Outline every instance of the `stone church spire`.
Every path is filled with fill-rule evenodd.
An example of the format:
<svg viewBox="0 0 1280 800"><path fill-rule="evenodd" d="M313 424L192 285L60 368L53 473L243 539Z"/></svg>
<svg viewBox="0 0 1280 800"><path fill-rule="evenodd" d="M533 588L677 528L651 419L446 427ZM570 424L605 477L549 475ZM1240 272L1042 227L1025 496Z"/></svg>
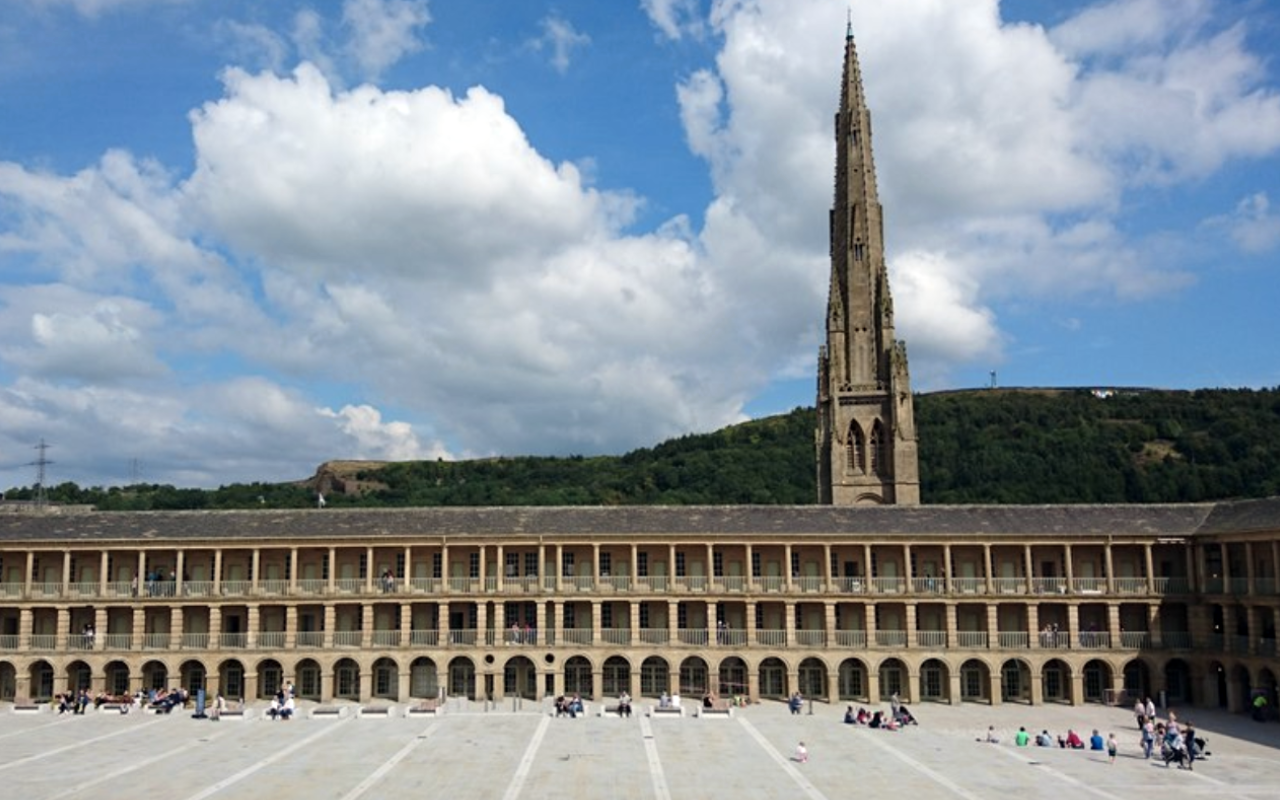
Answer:
<svg viewBox="0 0 1280 800"><path fill-rule="evenodd" d="M819 502L838 505L887 504L914 505L920 503L916 435L905 345L894 338L893 308L885 262L882 211L878 198L872 152L871 120L865 97L851 22L846 37L840 108L835 119L836 153L835 196L830 218L831 275L827 313L827 340L819 355L816 440Z"/></svg>

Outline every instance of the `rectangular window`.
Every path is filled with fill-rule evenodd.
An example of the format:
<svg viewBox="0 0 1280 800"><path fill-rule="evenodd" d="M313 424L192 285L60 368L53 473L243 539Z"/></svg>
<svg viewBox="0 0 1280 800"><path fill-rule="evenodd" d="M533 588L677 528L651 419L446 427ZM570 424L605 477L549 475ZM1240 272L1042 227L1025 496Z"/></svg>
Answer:
<svg viewBox="0 0 1280 800"><path fill-rule="evenodd" d="M637 573L639 577L648 577L649 575L648 553L644 551L637 552Z"/></svg>
<svg viewBox="0 0 1280 800"><path fill-rule="evenodd" d="M830 555L829 571L830 577L839 577L839 555L833 550Z"/></svg>
<svg viewBox="0 0 1280 800"><path fill-rule="evenodd" d="M361 579L365 579L368 575L368 557L367 553L360 553L358 561L358 577Z"/></svg>
<svg viewBox="0 0 1280 800"><path fill-rule="evenodd" d="M724 577L723 558L723 554L717 550L713 554L713 577Z"/></svg>
<svg viewBox="0 0 1280 800"><path fill-rule="evenodd" d="M794 550L791 554L791 565L790 563L791 575L794 577L799 577L800 573L800 554Z"/></svg>
<svg viewBox="0 0 1280 800"><path fill-rule="evenodd" d="M609 576L612 574L611 569L611 553L607 552L601 552L599 555L599 574L602 576Z"/></svg>
<svg viewBox="0 0 1280 800"><path fill-rule="evenodd" d="M676 577L682 577L686 576L686 569L685 556L683 553L677 552L675 558L675 573Z"/></svg>
<svg viewBox="0 0 1280 800"><path fill-rule="evenodd" d="M755 627L759 630L764 628L764 607L760 604L756 604L754 616L755 618Z"/></svg>
<svg viewBox="0 0 1280 800"><path fill-rule="evenodd" d="M321 564L321 579L327 581L330 575L330 557L327 552L322 555Z"/></svg>
<svg viewBox="0 0 1280 800"><path fill-rule="evenodd" d="M519 571L519 554L514 552L506 552L504 556L505 564L505 570L504 575L508 578L514 578L518 577Z"/></svg>
<svg viewBox="0 0 1280 800"><path fill-rule="evenodd" d="M69 562L70 569L69 573L71 582L75 583L79 582L79 573L77 569L77 559L73 556Z"/></svg>
<svg viewBox="0 0 1280 800"><path fill-rule="evenodd" d="M613 607L611 603L605 603L601 605L601 628L610 629L614 627L613 622Z"/></svg>
<svg viewBox="0 0 1280 800"><path fill-rule="evenodd" d="M563 627L567 629L571 629L576 627L576 617L574 607L574 605L570 603L566 603L563 608Z"/></svg>
<svg viewBox="0 0 1280 800"><path fill-rule="evenodd" d="M683 602L677 603L677 627L681 629L687 628L688 619L687 608L687 603Z"/></svg>
<svg viewBox="0 0 1280 800"><path fill-rule="evenodd" d="M565 577L573 577L574 561L574 552L564 552L562 555L562 575Z"/></svg>
<svg viewBox="0 0 1280 800"><path fill-rule="evenodd" d="M395 574L398 580L404 580L406 576L406 561L404 553L403 552L396 554L395 563Z"/></svg>
<svg viewBox="0 0 1280 800"><path fill-rule="evenodd" d="M443 570L443 553L432 553L432 579L441 579Z"/></svg>
<svg viewBox="0 0 1280 800"><path fill-rule="evenodd" d="M469 577L475 579L480 577L480 555L477 551L469 554Z"/></svg>
<svg viewBox="0 0 1280 800"><path fill-rule="evenodd" d="M873 551L870 558L870 577L878 577L878 565L877 554Z"/></svg>
<svg viewBox="0 0 1280 800"><path fill-rule="evenodd" d="M751 555L751 573L753 578L758 578L762 576L762 561L760 552L753 551Z"/></svg>
<svg viewBox="0 0 1280 800"><path fill-rule="evenodd" d="M536 552L530 552L525 554L525 575L528 577L537 577L539 573L539 554Z"/></svg>
<svg viewBox="0 0 1280 800"><path fill-rule="evenodd" d="M639 609L639 622L640 628L645 629L649 628L650 626L649 604L646 602L641 602Z"/></svg>
<svg viewBox="0 0 1280 800"><path fill-rule="evenodd" d="M291 581L293 572L293 563L296 556L296 552L291 552L284 558L284 564L285 568L284 577L285 581ZM108 571L110 574L110 566Z"/></svg>

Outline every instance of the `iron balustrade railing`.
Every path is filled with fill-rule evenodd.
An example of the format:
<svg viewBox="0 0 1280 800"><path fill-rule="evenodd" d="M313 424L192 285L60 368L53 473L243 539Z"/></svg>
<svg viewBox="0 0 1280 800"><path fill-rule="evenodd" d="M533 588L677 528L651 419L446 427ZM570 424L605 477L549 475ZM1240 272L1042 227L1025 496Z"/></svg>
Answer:
<svg viewBox="0 0 1280 800"><path fill-rule="evenodd" d="M906 646L907 640L907 631L903 630L877 630L875 638L877 646L884 647L896 647L901 648Z"/></svg>
<svg viewBox="0 0 1280 800"><path fill-rule="evenodd" d="M1189 631L1161 631L1161 640L1164 647L1168 649L1189 649L1192 645L1192 638Z"/></svg>
<svg viewBox="0 0 1280 800"><path fill-rule="evenodd" d="M927 648L945 648L947 645L947 632L944 630L940 631L916 631L917 646Z"/></svg>
<svg viewBox="0 0 1280 800"><path fill-rule="evenodd" d="M564 628L562 631L562 641L566 644L591 645L593 641L593 630L590 628Z"/></svg>
<svg viewBox="0 0 1280 800"><path fill-rule="evenodd" d="M0 636L0 650L17 650L19 647L20 636L16 634L5 634Z"/></svg>
<svg viewBox="0 0 1280 800"><path fill-rule="evenodd" d="M409 584L413 592L418 593L434 594L439 592L441 587L442 579L431 577L415 577L410 580Z"/></svg>
<svg viewBox="0 0 1280 800"><path fill-rule="evenodd" d="M793 578L792 583L798 592L809 593L813 593L822 592L825 588L825 579L819 576L802 576Z"/></svg>
<svg viewBox="0 0 1280 800"><path fill-rule="evenodd" d="M183 596L190 597L206 597L213 596L215 586L212 581L187 581L183 583L182 592Z"/></svg>
<svg viewBox="0 0 1280 800"><path fill-rule="evenodd" d="M631 629L627 628L606 628L601 630L601 637L603 642L607 644L625 646L630 644L631 640Z"/></svg>
<svg viewBox="0 0 1280 800"><path fill-rule="evenodd" d="M962 594L981 594L987 592L986 582L985 578L966 577L952 578L953 593Z"/></svg>
<svg viewBox="0 0 1280 800"><path fill-rule="evenodd" d="M911 579L912 591L918 594L944 594L946 591L946 581L942 578L930 576L916 577Z"/></svg>
<svg viewBox="0 0 1280 800"><path fill-rule="evenodd" d="M774 647L782 647L786 645L786 631L782 629L761 629L756 631L756 640L759 645Z"/></svg>
<svg viewBox="0 0 1280 800"><path fill-rule="evenodd" d="M1121 631L1120 636L1120 647L1127 649L1147 649L1150 645L1150 634L1145 631Z"/></svg>
<svg viewBox="0 0 1280 800"><path fill-rule="evenodd" d="M991 579L993 591L998 594L1025 594L1027 591L1027 583L1025 578L1017 577L1000 577Z"/></svg>
<svg viewBox="0 0 1280 800"><path fill-rule="evenodd" d="M282 579L268 579L259 581L258 588L259 595L274 596L282 596L288 594L289 588L289 581Z"/></svg>
<svg viewBox="0 0 1280 800"><path fill-rule="evenodd" d="M225 648L242 649L248 646L248 633L229 633L225 632L220 634L220 647Z"/></svg>
<svg viewBox="0 0 1280 800"><path fill-rule="evenodd" d="M333 632L332 637L332 646L337 647L358 647L362 644L363 632L361 631L338 630Z"/></svg>
<svg viewBox="0 0 1280 800"><path fill-rule="evenodd" d="M1077 635L1077 640L1081 649L1106 649L1111 647L1111 640L1110 633L1106 631L1080 631Z"/></svg>
<svg viewBox="0 0 1280 800"><path fill-rule="evenodd" d="M872 591L878 594L899 594L905 592L905 579L896 577L872 577L870 581Z"/></svg>
<svg viewBox="0 0 1280 800"><path fill-rule="evenodd" d="M958 648L987 648L989 639L988 633L984 631L957 631L956 635Z"/></svg>
<svg viewBox="0 0 1280 800"><path fill-rule="evenodd" d="M1067 583L1065 578L1053 577L1037 577L1032 579L1032 585L1033 591L1039 594L1065 594L1067 591Z"/></svg>
<svg viewBox="0 0 1280 800"><path fill-rule="evenodd" d="M795 633L797 645L811 647L825 646L826 642L826 632L822 630L797 630Z"/></svg>
<svg viewBox="0 0 1280 800"><path fill-rule="evenodd" d="M753 580L762 592L779 592L783 590L786 582L784 578L780 576L758 576Z"/></svg>
<svg viewBox="0 0 1280 800"><path fill-rule="evenodd" d="M186 633L184 632L181 637L181 647L184 649L208 649L210 641L210 633Z"/></svg>
<svg viewBox="0 0 1280 800"><path fill-rule="evenodd" d="M128 650L132 649L133 643L133 633L107 633L104 638L104 648L108 650Z"/></svg>
<svg viewBox="0 0 1280 800"><path fill-rule="evenodd" d="M863 648L867 646L866 630L837 630L835 633L835 644L840 647Z"/></svg>
<svg viewBox="0 0 1280 800"><path fill-rule="evenodd" d="M474 646L477 641L477 631L474 629L453 629L449 631L449 643L455 645L467 645Z"/></svg>
<svg viewBox="0 0 1280 800"><path fill-rule="evenodd" d="M1005 649L1025 649L1029 647L1030 638L1028 632L1006 631L997 631L997 640L1000 648Z"/></svg>
<svg viewBox="0 0 1280 800"><path fill-rule="evenodd" d="M400 629L375 629L372 633L372 645L379 647L398 647L400 644Z"/></svg>
<svg viewBox="0 0 1280 800"><path fill-rule="evenodd" d="M30 637L30 647L34 650L52 650L56 648L57 642L57 636L53 634L32 634Z"/></svg>
<svg viewBox="0 0 1280 800"><path fill-rule="evenodd" d="M439 631L436 629L412 629L410 632L410 644L413 646L420 646L433 647L438 646L439 640Z"/></svg>
<svg viewBox="0 0 1280 800"><path fill-rule="evenodd" d="M1115 593L1132 594L1146 594L1148 585L1146 577L1138 577L1127 576L1115 578L1113 582Z"/></svg>
<svg viewBox="0 0 1280 800"><path fill-rule="evenodd" d="M296 634L295 642L297 647L303 648L316 647L323 647L324 643L325 635L323 631L301 631Z"/></svg>
<svg viewBox="0 0 1280 800"><path fill-rule="evenodd" d="M142 645L143 649L150 650L166 650L170 648L170 644L173 637L168 633L148 633L143 635Z"/></svg>
<svg viewBox="0 0 1280 800"><path fill-rule="evenodd" d="M641 643L653 645L665 645L669 643L670 637L669 629L665 628L641 628L639 631Z"/></svg>
<svg viewBox="0 0 1280 800"><path fill-rule="evenodd" d="M707 628L679 628L677 631L677 641L682 644L703 646L707 645L709 640Z"/></svg>
<svg viewBox="0 0 1280 800"><path fill-rule="evenodd" d="M20 582L4 582L0 584L0 597L8 597L19 598L23 596L25 589L25 585Z"/></svg>
<svg viewBox="0 0 1280 800"><path fill-rule="evenodd" d="M67 647L71 650L92 650L97 636L88 634L70 634L67 638Z"/></svg>
<svg viewBox="0 0 1280 800"><path fill-rule="evenodd" d="M1106 592L1107 588L1107 582L1105 578L1091 577L1078 577L1073 579L1072 592L1080 594L1102 594Z"/></svg>
<svg viewBox="0 0 1280 800"><path fill-rule="evenodd" d="M284 649L286 642L286 631L262 631L257 634L257 647L263 649Z"/></svg>

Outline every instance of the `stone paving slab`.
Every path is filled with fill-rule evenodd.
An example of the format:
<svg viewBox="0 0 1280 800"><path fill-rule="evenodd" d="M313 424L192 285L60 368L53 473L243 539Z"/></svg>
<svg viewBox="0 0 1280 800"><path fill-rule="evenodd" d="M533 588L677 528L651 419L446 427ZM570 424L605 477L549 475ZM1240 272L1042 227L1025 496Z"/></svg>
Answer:
<svg viewBox="0 0 1280 800"><path fill-rule="evenodd" d="M570 798L621 800L746 800L784 798L831 800L857 795L974 800L1015 795L1020 800L1059 800L1063 797L1130 800L1135 786L1162 796L1230 800L1271 800L1280 794L1280 727L1218 712L1190 710L1181 716L1195 720L1213 755L1188 773L1142 759L1135 725L1128 710L1091 706L921 706L914 708L923 724L894 733L841 724L843 708L816 704L812 714L790 715L780 703L738 709L733 719L587 717L570 721L531 712L447 713L437 717L221 721L193 721L189 715L89 714L81 717L15 714L0 705L0 782L6 796L34 800L134 800L138 798L280 800L349 800L406 796L455 800ZM1071 727L1086 736L1095 727L1120 738L1121 756L1113 766L1099 753L1011 745L1018 725L1056 735ZM993 724L1004 741L996 746L978 741ZM808 747L809 761L800 765L792 757L800 740Z"/></svg>

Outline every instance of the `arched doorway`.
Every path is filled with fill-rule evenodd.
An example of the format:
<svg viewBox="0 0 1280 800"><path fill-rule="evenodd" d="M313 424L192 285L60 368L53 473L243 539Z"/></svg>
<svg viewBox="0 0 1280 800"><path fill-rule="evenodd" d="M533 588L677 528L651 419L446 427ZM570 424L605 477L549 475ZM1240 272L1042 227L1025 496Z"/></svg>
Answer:
<svg viewBox="0 0 1280 800"><path fill-rule="evenodd" d="M415 659L410 665L410 696L417 698L433 698L439 696L439 690L437 670L437 666L433 660L424 656Z"/></svg>
<svg viewBox="0 0 1280 800"><path fill-rule="evenodd" d="M1185 660L1175 658L1167 662L1164 669L1165 702L1169 704L1189 705L1194 703L1194 698L1190 666Z"/></svg>
<svg viewBox="0 0 1280 800"><path fill-rule="evenodd" d="M244 698L244 678L245 672L243 664L237 659L229 659L221 664L219 668L219 684L218 691L226 698Z"/></svg>
<svg viewBox="0 0 1280 800"><path fill-rule="evenodd" d="M448 691L451 696L467 697L472 700L476 699L475 692L475 665L469 657L459 656L451 660L448 667L449 671Z"/></svg>
<svg viewBox="0 0 1280 800"><path fill-rule="evenodd" d="M141 672L142 680L142 690L147 691L158 691L168 686L168 668L163 662L152 660L143 664Z"/></svg>
<svg viewBox="0 0 1280 800"><path fill-rule="evenodd" d="M565 664L565 691L569 694L577 694L584 698L590 698L594 696L592 666L588 659L582 656L572 656Z"/></svg>
<svg viewBox="0 0 1280 800"><path fill-rule="evenodd" d="M922 664L920 671L919 684L919 697L921 701L942 702L948 702L950 698L949 670L946 664L938 659L929 659Z"/></svg>
<svg viewBox="0 0 1280 800"><path fill-rule="evenodd" d="M1153 693L1149 666L1143 659L1134 659L1124 665L1123 674L1123 679L1126 698L1126 705L1131 705L1134 701L1152 696Z"/></svg>
<svg viewBox="0 0 1280 800"><path fill-rule="evenodd" d="M339 660L334 664L333 675L333 689L332 696L335 698L351 700L359 700L361 688L360 683L360 671L359 666L353 659L344 658Z"/></svg>
<svg viewBox="0 0 1280 800"><path fill-rule="evenodd" d="M1030 670L1028 665L1020 659L1009 659L1001 666L1001 690L1003 702L1016 702L1029 703L1031 695L1030 690Z"/></svg>
<svg viewBox="0 0 1280 800"><path fill-rule="evenodd" d="M840 700L868 700L867 683L867 668L864 662L855 658L849 658L842 661L839 667L838 675L839 687L838 695Z"/></svg>
<svg viewBox="0 0 1280 800"><path fill-rule="evenodd" d="M0 661L0 701L13 701L16 696L16 678L17 674L14 665L6 661Z"/></svg>
<svg viewBox="0 0 1280 800"><path fill-rule="evenodd" d="M961 702L970 702L991 703L990 690L991 683L989 667L986 663L978 659L969 659L962 664L960 669L961 687Z"/></svg>
<svg viewBox="0 0 1280 800"><path fill-rule="evenodd" d="M39 660L30 665L29 674L32 698L34 700L50 700L54 694L54 669L47 661Z"/></svg>
<svg viewBox="0 0 1280 800"><path fill-rule="evenodd" d="M128 694L130 690L130 671L127 663L117 660L108 663L104 669L105 684L103 689L107 694L117 696Z"/></svg>
<svg viewBox="0 0 1280 800"><path fill-rule="evenodd" d="M314 659L304 659L296 666L296 673L295 694L299 697L318 702L322 696L322 672L319 664Z"/></svg>
<svg viewBox="0 0 1280 800"><path fill-rule="evenodd" d="M764 660L759 667L759 691L761 697L772 698L782 698L788 695L786 681L787 677L785 664L779 659L775 657L771 657Z"/></svg>
<svg viewBox="0 0 1280 800"><path fill-rule="evenodd" d="M191 660L184 663L180 669L180 685L193 694L206 687L206 670L203 664L196 660Z"/></svg>
<svg viewBox="0 0 1280 800"><path fill-rule="evenodd" d="M1043 666L1041 673L1042 693L1042 701L1046 703L1072 703L1071 671L1069 665L1059 659L1052 659Z"/></svg>
<svg viewBox="0 0 1280 800"><path fill-rule="evenodd" d="M372 679L371 696L383 699L399 699L399 668L395 660L389 657L380 657L374 663L372 671Z"/></svg>
<svg viewBox="0 0 1280 800"><path fill-rule="evenodd" d="M908 679L908 671L903 662L895 658L891 658L883 661L879 669L880 689L880 700L889 701L896 695L902 702L908 702L912 700Z"/></svg>
<svg viewBox="0 0 1280 800"><path fill-rule="evenodd" d="M608 657L604 663L602 670L602 692L605 697L616 697L625 692L630 693L631 666L629 662L623 657L619 655Z"/></svg>
<svg viewBox="0 0 1280 800"><path fill-rule="evenodd" d="M824 698L828 697L827 684L827 667L820 659L813 657L803 659L798 669L799 691L807 698Z"/></svg>
<svg viewBox="0 0 1280 800"><path fill-rule="evenodd" d="M76 660L68 664L66 668L66 679L67 689L73 692L77 692L82 689L87 690L91 687L92 673L91 669L85 662Z"/></svg>
<svg viewBox="0 0 1280 800"><path fill-rule="evenodd" d="M1103 661L1095 659L1086 663L1082 670L1084 703L1107 703L1107 695L1112 683L1112 671L1110 665Z"/></svg>
<svg viewBox="0 0 1280 800"><path fill-rule="evenodd" d="M722 660L719 667L719 685L717 691L721 697L747 696L749 694L747 665L740 657L732 656Z"/></svg>
<svg viewBox="0 0 1280 800"><path fill-rule="evenodd" d="M688 696L696 696L700 697L709 691L708 670L707 664L702 658L695 656L687 657L681 664L679 673L680 681L680 694Z"/></svg>
<svg viewBox="0 0 1280 800"><path fill-rule="evenodd" d="M505 663L503 674L503 691L505 697L520 697L526 699L537 699L537 671L533 662L525 656L517 656L510 659Z"/></svg>
<svg viewBox="0 0 1280 800"><path fill-rule="evenodd" d="M657 656L650 656L641 663L641 694L650 697L658 697L669 690L670 685L669 666L666 660Z"/></svg>
<svg viewBox="0 0 1280 800"><path fill-rule="evenodd" d="M257 670L258 684L258 697L263 698L270 698L282 691L284 685L283 680L283 669L280 663L273 659L267 659L259 663Z"/></svg>

